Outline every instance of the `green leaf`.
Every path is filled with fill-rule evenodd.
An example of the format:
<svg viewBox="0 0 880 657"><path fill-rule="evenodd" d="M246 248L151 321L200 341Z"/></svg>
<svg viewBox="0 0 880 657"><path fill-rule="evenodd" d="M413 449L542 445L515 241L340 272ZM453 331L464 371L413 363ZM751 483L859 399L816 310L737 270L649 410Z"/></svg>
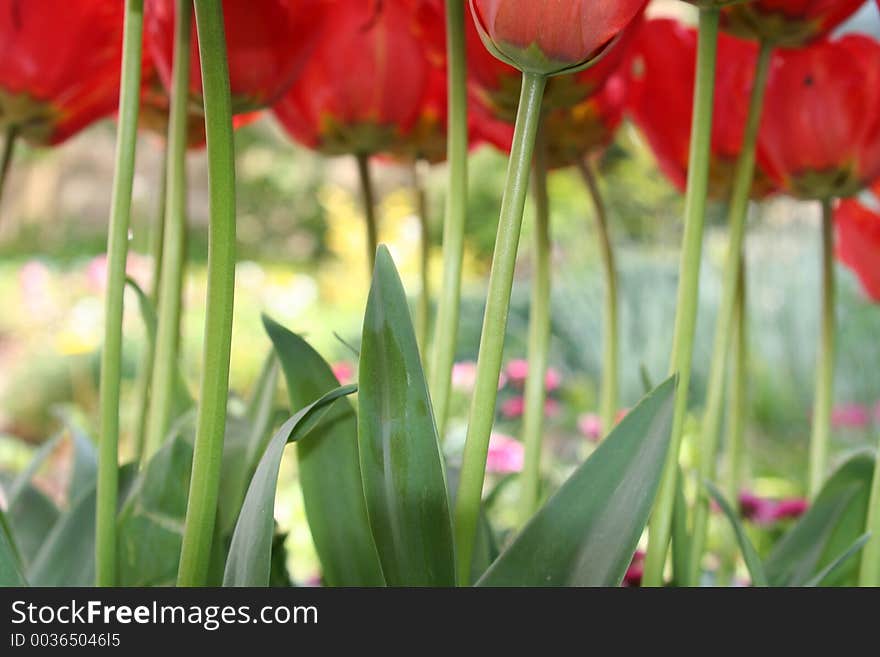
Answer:
<svg viewBox="0 0 880 657"><path fill-rule="evenodd" d="M385 582L368 520L358 452L356 415L350 401L341 398L327 413L325 421L296 445L299 478L306 515L317 553L321 563L323 580L329 586L382 586ZM292 410L302 408L339 384L329 365L305 340L264 316L263 322L281 363Z"/></svg>
<svg viewBox="0 0 880 657"><path fill-rule="evenodd" d="M359 371L359 399L358 434L361 467L371 528L387 583L392 586L453 586L455 579L455 569L451 518L444 468L433 413L404 289L387 248L381 246L377 252L376 263L364 320Z"/></svg>
<svg viewBox="0 0 880 657"><path fill-rule="evenodd" d="M273 509L281 460L286 444L304 437L320 422L328 408L338 399L356 391L356 386L346 386L332 391L301 410L283 424L270 441L261 459L247 492L233 535L227 559L223 582L223 586L268 586L270 579L272 546L274 531Z"/></svg>
<svg viewBox="0 0 880 657"><path fill-rule="evenodd" d="M19 554L6 517L0 508L0 587L26 586L27 582L22 572L22 566Z"/></svg>
<svg viewBox="0 0 880 657"><path fill-rule="evenodd" d="M25 482L18 491L14 503L10 503L7 513L7 519L19 550L25 568L37 553L61 515L61 510L45 494L30 483Z"/></svg>
<svg viewBox="0 0 880 657"><path fill-rule="evenodd" d="M875 459L871 453L863 452L852 456L830 477L809 509L783 538L776 545L766 560L766 571L771 586L804 586L865 532L865 522ZM849 561L825 579L825 586L854 585L857 579L858 561Z"/></svg>
<svg viewBox="0 0 880 657"><path fill-rule="evenodd" d="M118 520L119 532L118 576L120 586L172 586L176 580L185 516L192 461L192 445L188 439L189 431L182 422L136 477Z"/></svg>
<svg viewBox="0 0 880 657"><path fill-rule="evenodd" d="M725 498L722 492L711 481L705 481L704 484L712 497L716 502L730 523L734 531L753 585L757 587L768 587L768 579L762 562L754 546L745 531L736 513Z"/></svg>
<svg viewBox="0 0 880 657"><path fill-rule="evenodd" d="M838 571L853 557L861 550L871 537L871 533L867 533L858 538L856 542L840 555L833 560L814 577L803 586L809 587L819 587L825 579L830 577Z"/></svg>
<svg viewBox="0 0 880 657"><path fill-rule="evenodd" d="M94 585L95 575L95 520L96 488L92 487L71 504L71 508L60 517L27 570L26 575L31 585L40 587L73 586L81 587Z"/></svg>
<svg viewBox="0 0 880 657"><path fill-rule="evenodd" d="M643 399L612 431L585 463L581 465L536 514L478 582L478 586L619 586L631 560L652 508L669 445L675 380L673 376Z"/></svg>

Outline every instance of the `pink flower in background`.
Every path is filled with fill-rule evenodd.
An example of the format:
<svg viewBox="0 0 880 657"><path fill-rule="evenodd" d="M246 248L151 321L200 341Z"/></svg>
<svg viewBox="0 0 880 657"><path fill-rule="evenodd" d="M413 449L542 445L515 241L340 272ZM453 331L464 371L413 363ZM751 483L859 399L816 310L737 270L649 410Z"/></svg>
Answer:
<svg viewBox="0 0 880 657"><path fill-rule="evenodd" d="M322 574L319 572L315 572L309 576L302 582L302 586L307 587L322 587L323 583Z"/></svg>
<svg viewBox="0 0 880 657"><path fill-rule="evenodd" d="M560 373L555 368L549 367L546 372L545 379L545 388L549 393L559 388L562 379Z"/></svg>
<svg viewBox="0 0 880 657"><path fill-rule="evenodd" d="M339 361L331 366L334 375L342 386L352 383L354 380L355 374L354 367L349 363L345 361Z"/></svg>
<svg viewBox="0 0 880 657"><path fill-rule="evenodd" d="M641 586L644 568L645 552L639 548L634 554L631 563L627 569L622 582L622 586L627 587L637 587Z"/></svg>
<svg viewBox="0 0 880 657"><path fill-rule="evenodd" d="M491 473L498 474L506 474L519 472L523 469L524 455L524 447L520 442L509 436L498 433L492 433L490 439L487 458L486 470Z"/></svg>
<svg viewBox="0 0 880 657"><path fill-rule="evenodd" d="M744 518L760 525L770 525L778 521L798 518L804 514L809 507L807 500L800 498L789 498L778 500L763 498L749 491L742 491L739 497L739 505L740 515Z"/></svg>
<svg viewBox="0 0 880 657"><path fill-rule="evenodd" d="M843 404L833 408L831 421L834 428L863 428L869 425L871 421L871 411L868 407L858 404Z"/></svg>
<svg viewBox="0 0 880 657"><path fill-rule="evenodd" d="M544 411L545 409L545 416L549 418L555 418L560 416L562 409L562 407L560 403L557 399L549 398L545 400Z"/></svg>
<svg viewBox="0 0 880 657"><path fill-rule="evenodd" d="M879 400L875 407L874 414L874 418L875 422L880 423L880 402Z"/></svg>
<svg viewBox="0 0 880 657"><path fill-rule="evenodd" d="M592 442L598 442L602 436L602 424L601 419L597 413L584 413L577 419L578 428L583 436Z"/></svg>
<svg viewBox="0 0 880 657"><path fill-rule="evenodd" d="M107 286L107 254L101 254L93 258L86 266L86 278L87 286L92 294L103 295ZM126 262L126 274L135 280L145 290L151 282L151 270L150 259L135 253L129 253Z"/></svg>
<svg viewBox="0 0 880 657"><path fill-rule="evenodd" d="M517 396L508 399L503 402L500 411L503 418L510 419L515 419L520 417L523 415L525 402L523 396Z"/></svg>
<svg viewBox="0 0 880 657"><path fill-rule="evenodd" d="M452 371L452 377L451 382L454 389L460 390L468 392L473 390L476 378L476 363L473 361L463 361L454 363Z"/></svg>
<svg viewBox="0 0 880 657"><path fill-rule="evenodd" d="M507 377L511 384L521 386L525 383L528 373L529 366L527 361L523 359L515 359L508 362L506 369Z"/></svg>

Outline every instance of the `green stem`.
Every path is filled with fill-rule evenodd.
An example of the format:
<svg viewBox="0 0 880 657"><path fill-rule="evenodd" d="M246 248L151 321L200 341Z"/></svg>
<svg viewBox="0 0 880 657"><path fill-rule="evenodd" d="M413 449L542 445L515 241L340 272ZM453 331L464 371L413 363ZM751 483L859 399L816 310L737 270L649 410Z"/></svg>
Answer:
<svg viewBox="0 0 880 657"><path fill-rule="evenodd" d="M432 401L439 434L443 438L447 421L452 371L454 363L458 335L465 229L467 210L468 145L465 31L465 0L446 0L448 80L448 146L449 182L444 221L443 244L443 279L438 301L431 366L429 370Z"/></svg>
<svg viewBox="0 0 880 657"><path fill-rule="evenodd" d="M859 582L861 586L880 587L880 449L878 449L878 457L875 462L875 467L873 475L865 531L872 535L863 549L861 561L860 576Z"/></svg>
<svg viewBox="0 0 880 657"><path fill-rule="evenodd" d="M10 125L7 129L2 154L0 157L0 201L2 201L5 185L11 166L17 141L18 129L17 125Z"/></svg>
<svg viewBox="0 0 880 657"><path fill-rule="evenodd" d="M480 507L489 440L493 424L513 280L530 168L540 117L546 77L524 72L519 106L501 209L489 283L480 344L474 392L472 398L455 510L455 535L458 581L463 587L469 583L471 559Z"/></svg>
<svg viewBox="0 0 880 657"><path fill-rule="evenodd" d="M727 499L736 500L743 486L746 451L745 446L745 431L749 412L747 379L748 369L748 357L747 292L744 259L740 267L739 283L734 318L734 331L732 340L730 385L728 405L728 421L727 430L728 442Z"/></svg>
<svg viewBox="0 0 880 657"><path fill-rule="evenodd" d="M649 528L649 538L643 581L644 586L661 586L670 537L678 468L678 460L687 408L697 311L702 243L708 187L716 59L719 25L719 10L715 8L700 8L699 36L694 104L685 213L683 246L681 256L679 285L670 369L678 375L670 446Z"/></svg>
<svg viewBox="0 0 880 657"><path fill-rule="evenodd" d="M150 231L150 241L148 250L153 264L152 284L149 297L154 309L158 305L164 247L165 207L167 192L167 149L163 149L160 170L158 194L157 215ZM149 339L146 344L139 373L135 430L134 438L135 452L135 463L141 463L144 454L148 406L150 402L150 392L155 360L155 339Z"/></svg>
<svg viewBox="0 0 880 657"><path fill-rule="evenodd" d="M772 46L764 42L756 63L755 76L741 150L737 163L730 201L728 217L729 240L724 272L722 295L716 322L713 350L710 365L706 396L706 409L702 425L702 434L699 446L698 476L700 481L715 481L728 355L736 309L749 200L754 180L757 141L772 50ZM710 510L708 494L699 494L697 498L694 513L688 580L689 585L698 586Z"/></svg>
<svg viewBox="0 0 880 657"><path fill-rule="evenodd" d="M145 445L145 457L149 458L159 449L165 438L172 419L171 415L175 396L180 392L176 386L179 363L179 331L181 316L185 256L187 183L186 164L192 7L190 0L176 0L175 40L170 113L168 131L167 168L169 181L165 212L165 252L161 270L155 355Z"/></svg>
<svg viewBox="0 0 880 657"><path fill-rule="evenodd" d="M597 234L599 238L600 253L605 276L605 310L603 320L603 351L602 374L599 409L604 434L610 432L614 425L618 407L618 363L619 345L618 282L614 251L609 232L607 210L596 177L588 160L584 158L579 163L582 175L593 202Z"/></svg>
<svg viewBox="0 0 880 657"><path fill-rule="evenodd" d="M522 525L531 517L537 508L540 495L540 468L546 393L545 379L547 370L551 319L551 273L550 202L547 187L548 166L546 144L539 126L535 148L532 182L535 205L535 226L533 252L534 264L528 342L528 372L524 390L525 402L523 421L524 463L521 480L520 519Z"/></svg>
<svg viewBox="0 0 880 657"><path fill-rule="evenodd" d="M428 216L427 194L422 181L422 176L419 169L422 162L416 161L412 167L412 182L416 204L416 212L420 227L420 269L421 287L416 320L418 340L424 361L428 347L430 320L430 305L431 297L429 264L430 266L430 230Z"/></svg>
<svg viewBox="0 0 880 657"><path fill-rule="evenodd" d="M116 582L116 567L118 475L119 405L121 380L123 303L134 168L140 95L143 22L143 0L126 0L124 26L122 67L115 167L107 248L108 255L104 345L101 358L100 401L100 421L96 515L96 585L113 586Z"/></svg>
<svg viewBox="0 0 880 657"><path fill-rule="evenodd" d="M235 170L230 88L224 29L222 3L218 0L194 0L198 35L204 98L211 214L209 234L208 279L203 366L191 481L177 583L182 586L204 586L208 572L216 513L226 417L233 310L235 270Z"/></svg>
<svg viewBox="0 0 880 657"><path fill-rule="evenodd" d="M832 405L833 401L835 305L834 247L832 203L830 199L822 201L822 303L820 337L817 362L809 468L809 494L811 499L815 498L822 486L828 462Z"/></svg>
<svg viewBox="0 0 880 657"><path fill-rule="evenodd" d="M376 215L375 196L369 164L369 154L357 154L356 158L360 185L361 189L363 209L366 227L366 244L370 277L375 264L375 258L378 245L378 224Z"/></svg>

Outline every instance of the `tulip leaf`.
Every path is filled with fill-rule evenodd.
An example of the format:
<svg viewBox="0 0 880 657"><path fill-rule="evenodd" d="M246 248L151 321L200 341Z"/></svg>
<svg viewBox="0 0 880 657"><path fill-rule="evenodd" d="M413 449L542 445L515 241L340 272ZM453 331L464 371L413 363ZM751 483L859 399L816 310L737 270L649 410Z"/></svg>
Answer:
<svg viewBox="0 0 880 657"><path fill-rule="evenodd" d="M830 564L865 532L865 522L875 459L871 453L861 452L851 457L829 478L808 510L775 546L766 560L766 571L771 586L805 586L824 568ZM826 586L854 585L857 579L858 561L850 560L823 579Z"/></svg>
<svg viewBox="0 0 880 657"><path fill-rule="evenodd" d="M41 546L26 572L27 581L33 586L44 587L54 587L58 586L73 587L93 586L95 577L95 520L96 490L94 486L71 503L70 509L61 515Z"/></svg>
<svg viewBox="0 0 880 657"><path fill-rule="evenodd" d="M7 513L7 519L19 550L25 568L37 553L61 515L61 511L49 497L29 482L25 482L18 490L14 502L10 502Z"/></svg>
<svg viewBox="0 0 880 657"><path fill-rule="evenodd" d="M317 553L321 563L323 581L329 586L382 586L385 582L368 520L358 452L356 414L349 400L341 399L327 411L325 421L296 444L299 477L306 515ZM264 316L263 322L280 361L285 378L291 409L301 408L339 384L329 365L305 340Z"/></svg>
<svg viewBox="0 0 880 657"><path fill-rule="evenodd" d="M671 377L647 396L618 424L593 453L542 507L478 582L478 586L618 586L621 582L646 524L656 495L669 446L675 384L675 377Z"/></svg>
<svg viewBox="0 0 880 657"><path fill-rule="evenodd" d="M736 513L725 498L722 492L711 481L704 481L705 486L728 520L733 529L745 563L750 575L753 585L757 587L768 587L768 581L764 566L758 553L746 532Z"/></svg>
<svg viewBox="0 0 880 657"><path fill-rule="evenodd" d="M248 489L232 538L227 558L223 582L224 586L234 587L254 586L267 587L270 580L272 545L274 533L274 502L282 455L287 443L296 441L305 436L320 423L335 401L355 391L356 386L347 386L331 391L298 412L284 423L270 441L261 459Z"/></svg>
<svg viewBox="0 0 880 657"><path fill-rule="evenodd" d="M0 509L0 587L27 586L23 572L19 553L7 519L2 509Z"/></svg>
<svg viewBox="0 0 880 657"><path fill-rule="evenodd" d="M444 468L433 413L404 289L387 248L379 247L364 320L359 371L359 399L358 432L361 468L370 522L386 581L391 586L454 586L455 574L451 518Z"/></svg>
<svg viewBox="0 0 880 657"><path fill-rule="evenodd" d="M859 537L854 544L833 560L815 576L804 585L806 587L819 587L825 579L832 576L852 558L859 553L871 537L871 533L866 533Z"/></svg>

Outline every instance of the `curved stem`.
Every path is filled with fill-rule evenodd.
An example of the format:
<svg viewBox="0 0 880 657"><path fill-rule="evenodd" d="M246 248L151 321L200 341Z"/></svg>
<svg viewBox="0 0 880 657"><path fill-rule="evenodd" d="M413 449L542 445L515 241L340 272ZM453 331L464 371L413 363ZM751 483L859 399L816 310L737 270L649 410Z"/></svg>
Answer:
<svg viewBox="0 0 880 657"><path fill-rule="evenodd" d="M7 128L5 138L2 154L0 157L0 201L2 201L5 185L13 158L18 135L18 126L12 125Z"/></svg>
<svg viewBox="0 0 880 657"><path fill-rule="evenodd" d="M152 283L149 298L154 308L158 305L164 246L165 205L167 196L167 148L163 150L159 176L157 214L150 231L149 253L153 264ZM135 448L135 463L141 463L144 455L148 405L150 401L150 391L155 359L155 340L148 340L143 356L139 373L138 386L134 442Z"/></svg>
<svg viewBox="0 0 880 657"><path fill-rule="evenodd" d="M430 261L430 229L429 225L427 195L419 169L422 162L414 161L412 168L412 183L416 204L416 212L420 227L420 269L421 287L416 318L416 330L421 351L425 360L428 347L430 319L430 302L431 298L429 265Z"/></svg>
<svg viewBox="0 0 880 657"><path fill-rule="evenodd" d="M829 456L830 429L833 398L835 309L835 295L833 219L832 201L827 199L822 202L822 296L821 323L815 386L812 430L810 448L809 475L809 494L811 499L816 498L823 484Z"/></svg>
<svg viewBox="0 0 880 657"><path fill-rule="evenodd" d="M550 202L547 187L548 170L546 145L539 126L535 148L532 181L535 206L535 229L533 250L534 266L530 312L527 359L529 367L524 391L525 401L523 421L524 463L521 482L520 520L523 525L537 509L539 499L540 479L540 462L544 425L546 390L545 382L547 369L551 319L551 273Z"/></svg>
<svg viewBox="0 0 880 657"><path fill-rule="evenodd" d="M480 506L490 434L493 426L510 300L530 168L540 116L546 77L524 72L521 93L491 269L478 358L475 386L471 404L455 511L455 535L458 582L462 587L469 583L471 558Z"/></svg>
<svg viewBox="0 0 880 657"><path fill-rule="evenodd" d="M757 141L772 50L772 46L764 42L756 64L755 75L741 151L738 160L731 195L728 218L729 240L723 279L723 289L715 327L713 351L710 363L705 415L703 419L699 452L698 476L700 481L714 481L715 477L728 355L735 313L749 200L754 180ZM710 508L708 494L699 494L695 504L688 581L691 586L698 586Z"/></svg>
<svg viewBox="0 0 880 657"><path fill-rule="evenodd" d="M441 441L445 434L452 374L457 344L460 306L465 227L467 210L468 142L464 0L446 0L449 122L448 127L448 146L449 182L444 221L443 244L443 278L439 296L435 324L432 360L429 370L432 403Z"/></svg>
<svg viewBox="0 0 880 657"><path fill-rule="evenodd" d="M186 162L191 38L191 0L176 0L175 40L170 113L168 131L167 166L169 181L165 212L165 252L161 270L155 354L145 445L145 458L149 458L159 449L165 438L172 419L171 415L175 395L179 393L176 376L179 365L179 331L181 316L185 255L187 183Z"/></svg>
<svg viewBox="0 0 880 657"><path fill-rule="evenodd" d="M366 227L366 236L367 260L371 277L375 262L376 251L378 247L378 230L375 203L375 197L369 163L369 154L357 154L356 158L362 197L362 201Z"/></svg>
<svg viewBox="0 0 880 657"><path fill-rule="evenodd" d="M696 323L702 243L708 185L716 59L719 25L719 10L715 8L700 8L699 35L696 78L684 226L684 237L680 266L680 276L670 369L678 375L670 446L649 527L649 539L643 581L644 586L660 586L663 582L663 572L668 549L674 505L679 456L686 414L691 373L693 345Z"/></svg>
<svg viewBox="0 0 880 657"><path fill-rule="evenodd" d="M177 584L185 587L204 585L208 571L216 512L226 419L235 276L235 166L230 89L221 0L194 0L203 83L211 211L208 258L208 279L203 366L191 480Z"/></svg>
<svg viewBox="0 0 880 657"><path fill-rule="evenodd" d="M116 556L117 528L119 409L122 357L122 327L125 278L140 95L143 24L143 0L126 0L124 26L123 50L115 167L107 250L108 254L104 346L101 359L100 398L100 422L96 514L96 585L113 586L116 582Z"/></svg>
<svg viewBox="0 0 880 657"><path fill-rule="evenodd" d="M619 345L618 280L614 252L609 230L607 212L598 183L588 160L584 158L578 164L590 194L594 207L595 220L606 284L604 317L602 378L599 407L603 433L608 434L614 426L618 407L618 369Z"/></svg>
<svg viewBox="0 0 880 657"><path fill-rule="evenodd" d="M749 411L747 378L748 370L748 332L747 289L744 259L740 267L739 283L737 292L731 353L731 372L729 385L727 437L728 435L727 499L736 500L743 486L746 451L745 446L745 432Z"/></svg>

